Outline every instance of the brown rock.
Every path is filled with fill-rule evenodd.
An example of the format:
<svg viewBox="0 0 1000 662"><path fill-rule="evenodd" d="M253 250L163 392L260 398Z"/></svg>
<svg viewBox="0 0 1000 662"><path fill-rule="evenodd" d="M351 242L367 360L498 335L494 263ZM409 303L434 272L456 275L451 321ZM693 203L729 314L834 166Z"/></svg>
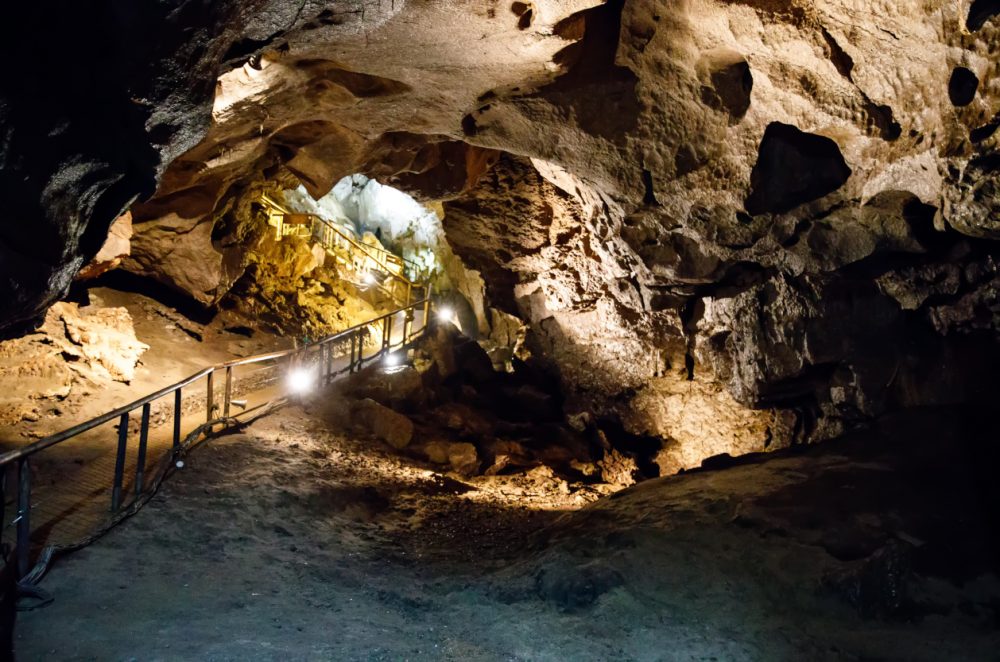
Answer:
<svg viewBox="0 0 1000 662"><path fill-rule="evenodd" d="M476 475L479 471L480 463L476 449L474 445L470 443L453 443L448 450L448 460L453 470L457 473L464 476L471 476Z"/></svg>
<svg viewBox="0 0 1000 662"><path fill-rule="evenodd" d="M348 380L344 387L345 392L352 396L360 399L369 398L387 406L396 407L406 404L419 404L425 397L421 377L417 370L409 366L387 372L382 365L373 364Z"/></svg>
<svg viewBox="0 0 1000 662"><path fill-rule="evenodd" d="M355 425L368 431L397 449L405 448L412 440L414 429L412 421L408 418L370 399L364 399L354 405L352 411L352 420Z"/></svg>
<svg viewBox="0 0 1000 662"><path fill-rule="evenodd" d="M42 329L64 354L83 359L93 373L127 383L133 379L139 358L150 347L136 338L131 317L125 308L81 308L75 303L59 302L50 309Z"/></svg>
<svg viewBox="0 0 1000 662"><path fill-rule="evenodd" d="M107 239L98 253L77 275L78 280L92 279L117 267L130 253L130 241L133 232L132 223L132 216L130 212L126 212L115 219L111 226Z"/></svg>
<svg viewBox="0 0 1000 662"><path fill-rule="evenodd" d="M449 460L449 449L453 442L443 441L431 441L424 444L420 449L430 462L437 464L448 464Z"/></svg>

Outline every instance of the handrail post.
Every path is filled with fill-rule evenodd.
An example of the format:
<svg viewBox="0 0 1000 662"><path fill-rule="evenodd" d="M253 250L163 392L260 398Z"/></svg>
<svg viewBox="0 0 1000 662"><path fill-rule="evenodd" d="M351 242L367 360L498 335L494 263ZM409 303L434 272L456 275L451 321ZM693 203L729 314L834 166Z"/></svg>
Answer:
<svg viewBox="0 0 1000 662"><path fill-rule="evenodd" d="M2 542L4 526L6 514L6 496L9 468L9 466L0 466L0 549L2 549Z"/></svg>
<svg viewBox="0 0 1000 662"><path fill-rule="evenodd" d="M331 341L327 346L327 384L332 383L334 379L334 345Z"/></svg>
<svg viewBox="0 0 1000 662"><path fill-rule="evenodd" d="M349 374L353 374L355 372L356 350L357 336L356 332L352 332L350 336L350 357L348 369Z"/></svg>
<svg viewBox="0 0 1000 662"><path fill-rule="evenodd" d="M180 445L182 406L182 388L178 387L175 391L174 404L173 438L172 446L176 450Z"/></svg>
<svg viewBox="0 0 1000 662"><path fill-rule="evenodd" d="M207 375L207 385L206 422L210 422L213 420L214 400L214 367Z"/></svg>
<svg viewBox="0 0 1000 662"><path fill-rule="evenodd" d="M29 572L30 552L30 516L31 506L30 502L31 486L31 480L29 459L26 457L18 461L17 533L16 546L17 569L18 579L23 578Z"/></svg>
<svg viewBox="0 0 1000 662"><path fill-rule="evenodd" d="M325 345L321 343L318 343L317 351L318 355L317 359L318 377L318 382L320 386L324 386L326 384L325 363Z"/></svg>
<svg viewBox="0 0 1000 662"><path fill-rule="evenodd" d="M129 414L126 412L121 415L119 422L118 439L118 443L114 475L114 480L111 499L111 508L112 512L116 512L120 506L121 490L123 481L125 458L126 454L128 434Z"/></svg>
<svg viewBox="0 0 1000 662"><path fill-rule="evenodd" d="M414 308L411 306L406 309L405 313L403 331L403 345L408 344L409 340L409 337L413 330L414 312Z"/></svg>
<svg viewBox="0 0 1000 662"><path fill-rule="evenodd" d="M144 485L144 473L147 447L149 427L150 411L151 407L150 403L145 403L142 408L139 443L137 458L135 482L135 494L137 498L141 495Z"/></svg>
<svg viewBox="0 0 1000 662"><path fill-rule="evenodd" d="M388 353L391 348L392 320L393 318L391 314L385 318L383 328L384 332L383 337L383 342L382 347L383 353Z"/></svg>
<svg viewBox="0 0 1000 662"><path fill-rule="evenodd" d="M224 418L228 418L230 415L230 408L232 395L233 373L233 366L227 366L226 369L224 404L223 414Z"/></svg>

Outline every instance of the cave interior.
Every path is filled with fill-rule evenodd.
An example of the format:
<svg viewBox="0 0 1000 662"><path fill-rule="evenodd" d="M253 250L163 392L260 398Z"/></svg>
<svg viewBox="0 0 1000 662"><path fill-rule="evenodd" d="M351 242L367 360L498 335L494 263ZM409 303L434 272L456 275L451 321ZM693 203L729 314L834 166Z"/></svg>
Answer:
<svg viewBox="0 0 1000 662"><path fill-rule="evenodd" d="M992 660L1000 649L1000 441L993 409L1000 395L1000 9L997 0L685 0L462 0L179 0L55 2L11 6L0 87L0 473L3 483L0 655L5 659L852 660Z"/></svg>

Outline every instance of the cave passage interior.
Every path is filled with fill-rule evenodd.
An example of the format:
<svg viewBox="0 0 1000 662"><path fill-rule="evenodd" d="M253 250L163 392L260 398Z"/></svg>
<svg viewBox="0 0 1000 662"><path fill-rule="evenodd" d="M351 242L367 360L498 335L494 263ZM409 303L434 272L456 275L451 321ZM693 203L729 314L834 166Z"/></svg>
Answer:
<svg viewBox="0 0 1000 662"><path fill-rule="evenodd" d="M1000 443L995 412L1000 388L1000 9L996 0L566 0L429 2L425 0L102 0L16 4L0 54L0 410L1 489L0 660L995 660L1000 646Z"/></svg>

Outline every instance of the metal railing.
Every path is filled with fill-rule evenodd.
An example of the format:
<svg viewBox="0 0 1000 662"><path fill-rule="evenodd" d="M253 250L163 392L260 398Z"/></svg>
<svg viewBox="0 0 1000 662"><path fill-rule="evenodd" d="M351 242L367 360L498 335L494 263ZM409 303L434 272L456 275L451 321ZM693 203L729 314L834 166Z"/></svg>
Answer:
<svg viewBox="0 0 1000 662"><path fill-rule="evenodd" d="M328 250L334 252L339 248L351 252L359 252L365 257L354 268L366 272L376 270L384 272L397 286L385 288L392 297L406 306L410 303L416 291L422 290L426 296L426 287L409 279L405 273L405 269L408 264L415 272L417 265L394 254L382 247L370 245L358 241L327 220L313 214L303 214L311 220L310 235ZM403 293L398 292L402 289Z"/></svg>
<svg viewBox="0 0 1000 662"><path fill-rule="evenodd" d="M129 438L129 421L134 412L141 409L138 433L138 458L136 462L132 501L136 502L146 489L146 452L149 439L151 406L154 401L173 395L172 445L167 453L171 462L182 450L182 392L206 379L205 423L196 427L193 433L197 438L204 430L211 434L215 425L227 426L239 420L230 414L234 400L234 369L253 364L270 363L279 373L284 359L286 368L312 370L318 384L329 384L341 375L356 372L365 364L410 344L426 331L430 313L430 298L426 297L394 311L302 347L249 357L207 367L178 382L128 404L23 447L0 454L0 468L5 484L9 466L16 465L16 515L12 523L16 523L16 564L18 578L41 574L31 570L32 534L32 485L31 460L36 455L107 423L118 420L116 455L110 490L110 509L112 518L131 504L123 503L123 486ZM221 415L217 416L220 406L216 401L215 375L222 372L225 382L222 391ZM242 415L285 399L281 396L247 408L244 401ZM5 499L0 504L0 521L4 521ZM392 329L401 314L403 318L401 328ZM418 309L423 314L418 327L415 323Z"/></svg>
<svg viewBox="0 0 1000 662"><path fill-rule="evenodd" d="M260 201L267 209L270 223L276 228L276 235L279 240L285 236L295 236L298 232L297 228L306 226L301 220L306 220L310 224L308 234L332 251L338 248L362 253L374 265L381 271L414 287L419 285L407 277L405 270L408 265L415 274L419 267L416 263L396 255L381 245L366 244L329 221L315 214L291 212L272 198L266 194L261 196Z"/></svg>

